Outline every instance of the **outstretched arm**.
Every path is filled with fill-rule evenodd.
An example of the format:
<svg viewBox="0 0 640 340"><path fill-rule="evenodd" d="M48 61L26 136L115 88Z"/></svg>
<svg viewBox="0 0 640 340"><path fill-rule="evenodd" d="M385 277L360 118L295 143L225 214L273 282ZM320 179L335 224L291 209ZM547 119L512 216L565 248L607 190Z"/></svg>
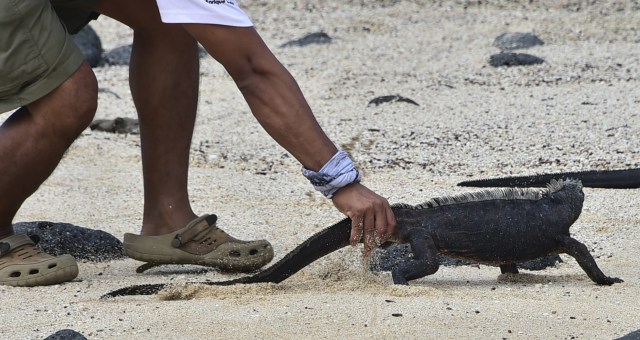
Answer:
<svg viewBox="0 0 640 340"><path fill-rule="evenodd" d="M184 24L185 28L195 39L199 41L212 56L225 67L238 86L254 115L270 136L288 151L306 168L313 171L318 171L337 153L337 148L320 127L295 80L269 49L253 27L236 27L202 24ZM395 218L386 199L378 195L359 183L353 183L339 190L332 199L337 209L353 219L351 243L355 244L363 237L367 254L395 232Z"/></svg>

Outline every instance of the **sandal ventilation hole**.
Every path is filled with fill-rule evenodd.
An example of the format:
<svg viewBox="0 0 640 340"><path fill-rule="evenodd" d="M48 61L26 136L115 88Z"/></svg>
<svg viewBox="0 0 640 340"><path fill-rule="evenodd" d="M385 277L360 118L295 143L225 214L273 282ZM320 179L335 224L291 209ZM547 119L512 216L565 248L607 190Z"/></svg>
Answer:
<svg viewBox="0 0 640 340"><path fill-rule="evenodd" d="M57 267L57 263L53 263L48 265L48 269L52 269L56 267Z"/></svg>
<svg viewBox="0 0 640 340"><path fill-rule="evenodd" d="M29 271L29 275L34 275L39 273L39 270L37 269L33 269Z"/></svg>
<svg viewBox="0 0 640 340"><path fill-rule="evenodd" d="M17 271L16 272L12 272L9 276L9 277L16 278L21 276L21 272Z"/></svg>
<svg viewBox="0 0 640 340"><path fill-rule="evenodd" d="M233 250L229 252L229 256L232 257L240 257L241 255L240 251L234 250Z"/></svg>
<svg viewBox="0 0 640 340"><path fill-rule="evenodd" d="M249 252L249 254L253 256L258 254L258 250L256 249L251 249Z"/></svg>

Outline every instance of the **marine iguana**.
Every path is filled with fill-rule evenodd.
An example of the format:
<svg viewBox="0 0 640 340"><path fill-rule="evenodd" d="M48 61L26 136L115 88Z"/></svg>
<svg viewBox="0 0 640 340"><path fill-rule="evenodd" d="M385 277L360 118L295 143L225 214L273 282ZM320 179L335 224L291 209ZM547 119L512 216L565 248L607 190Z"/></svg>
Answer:
<svg viewBox="0 0 640 340"><path fill-rule="evenodd" d="M640 167L635 169L583 171L575 172L564 172L552 174L544 174L529 176L523 176L496 178L466 181L457 184L458 186L479 187L538 187L545 186L552 179L566 179L571 178L581 180L584 187L618 189L627 189L640 188Z"/></svg>
<svg viewBox="0 0 640 340"><path fill-rule="evenodd" d="M585 245L570 236L569 228L578 218L582 209L584 197L580 180L552 180L546 188L505 188L434 198L420 205L394 204L392 208L397 220L397 232L391 243L410 243L414 258L392 270L394 284L406 284L410 281L435 273L439 267L438 255L444 255L491 265L498 265L503 273L518 273L517 263L539 258L546 255L564 253L574 257L591 280L600 285L608 285L624 281L618 278L606 276L599 268ZM349 244L351 221L347 218L315 234L270 267L254 275L222 282L196 282L188 284L225 285L274 282L281 282L316 260ZM111 297L127 295L152 295L169 286L171 284L147 284L127 287L107 293L102 297Z"/></svg>

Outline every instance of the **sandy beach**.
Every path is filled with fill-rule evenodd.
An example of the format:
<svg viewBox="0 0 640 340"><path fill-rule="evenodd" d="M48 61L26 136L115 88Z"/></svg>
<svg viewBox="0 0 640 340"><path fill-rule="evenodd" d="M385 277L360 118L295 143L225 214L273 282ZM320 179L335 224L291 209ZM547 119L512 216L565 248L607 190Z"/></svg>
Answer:
<svg viewBox="0 0 640 340"><path fill-rule="evenodd" d="M635 1L490 1L277 1L245 0L240 2L269 46L298 81L321 125L336 144L348 151L363 171L365 184L394 203L420 204L431 198L479 189L456 187L459 181L492 177L570 171L640 168L640 8ZM640 189L622 190L585 188L584 212L572 228L573 236L586 244L605 274L626 280L612 286L596 286L571 257L561 255L565 262L542 271L524 271L519 275L500 275L499 268L488 266L441 267L437 273L404 286L393 285L389 273L371 273L362 259L362 247L343 249L316 262L280 284L220 287L186 287L180 283L239 277L193 266L164 266L139 275L134 269L142 263L130 259L100 263L80 262L80 275L72 282L48 287L20 288L1 286L0 339L42 339L62 329L72 329L91 339L246 339L250 338L457 339L614 339L640 329ZM261 129L226 71L210 57L202 58L199 115L192 145L190 191L196 213L217 213L219 226L238 238L266 238L274 245L276 261L310 236L344 217L301 176L300 165ZM71 148L56 171L24 205L14 222L47 220L103 230L121 239L124 233L139 233L143 204L139 135L119 135L87 129ZM95 67L101 91L96 118L137 117L128 86L127 66ZM541 65L494 68L487 63L491 55L501 51L492 45L495 38L504 32L532 32L545 43L519 52L544 58ZM105 16L90 24L100 36L105 51L131 43L133 31ZM99 300L101 295L130 284L175 282L174 290L156 295ZM282 44L313 32L326 32L334 41L330 44L282 48ZM414 100L419 106L401 102L367 105L374 97L397 94Z"/></svg>

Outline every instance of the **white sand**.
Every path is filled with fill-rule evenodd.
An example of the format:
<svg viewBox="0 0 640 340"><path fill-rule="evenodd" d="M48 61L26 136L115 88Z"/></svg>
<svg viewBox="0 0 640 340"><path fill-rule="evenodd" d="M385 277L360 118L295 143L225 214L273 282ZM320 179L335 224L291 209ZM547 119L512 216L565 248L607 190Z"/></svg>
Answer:
<svg viewBox="0 0 640 340"><path fill-rule="evenodd" d="M323 127L335 142L348 150L365 171L365 184L395 202L418 204L432 197L472 190L454 186L463 179L577 170L630 168L640 166L639 9L621 0L586 6L587 1L501 1L327 1L243 1L259 31L299 82ZM392 286L388 274L369 274L360 262L360 249L347 249L325 257L279 285L191 288L157 296L98 300L103 293L132 284L218 280L234 277L211 271L198 274L195 267L167 267L136 275L134 268L141 263L132 260L80 264L80 276L73 282L56 286L32 288L0 287L0 338L40 339L62 328L72 328L91 339L348 338L613 339L640 328L639 190L586 189L584 212L572 229L576 238L585 242L606 275L622 277L626 282L609 287L595 286L572 258L564 256L565 264L539 272L525 272L517 278L499 276L495 267L443 267L435 274L404 287ZM340 213L310 187L299 172L300 166L257 125L230 78L210 57L202 62L200 113L194 138L190 186L195 211L217 213L221 225L240 238L268 238L274 245L278 259L315 232L343 218ZM52 176L25 204L15 221L50 220L104 230L121 238L124 232L139 232L143 201L138 137L85 131ZM495 69L487 64L490 55L498 52L491 42L503 32L534 32L546 44L524 51L547 60L540 66ZM101 93L97 118L136 117L128 88L126 67L95 68L101 86L118 94ZM103 16L92 25L101 36L105 50L131 42L131 30ZM334 44L282 49L280 44L322 30L334 38ZM404 103L366 106L373 97L396 93L419 102L420 107Z"/></svg>

